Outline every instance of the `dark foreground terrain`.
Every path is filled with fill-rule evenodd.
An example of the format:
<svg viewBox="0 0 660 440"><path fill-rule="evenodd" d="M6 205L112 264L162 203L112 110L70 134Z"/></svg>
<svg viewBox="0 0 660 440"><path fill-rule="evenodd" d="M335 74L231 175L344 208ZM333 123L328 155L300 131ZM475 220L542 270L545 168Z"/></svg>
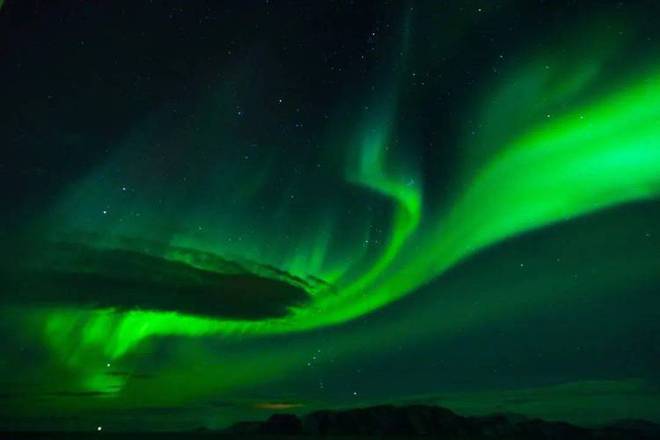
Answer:
<svg viewBox="0 0 660 440"><path fill-rule="evenodd" d="M254 439L284 439L327 438L350 439L387 437L393 439L416 438L421 437L454 440L500 439L507 440L660 440L660 425L645 421L622 421L603 427L589 429L562 422L552 422L515 415L497 415L478 417L466 417L458 415L447 409L435 406L414 405L405 407L383 406L337 411L326 410L314 412L301 417L290 414L275 414L265 421L239 422L222 431L199 430L188 432L145 433L79 432L63 433L37 432L0 433L1 439L41 439L45 440L82 439L152 439L156 440L193 439L231 439L235 438Z"/></svg>

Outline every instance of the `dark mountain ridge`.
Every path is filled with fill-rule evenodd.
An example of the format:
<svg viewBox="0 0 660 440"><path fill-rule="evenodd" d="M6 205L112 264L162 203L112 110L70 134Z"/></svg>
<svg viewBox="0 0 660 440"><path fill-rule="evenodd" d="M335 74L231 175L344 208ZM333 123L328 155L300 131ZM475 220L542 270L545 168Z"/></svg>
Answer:
<svg viewBox="0 0 660 440"><path fill-rule="evenodd" d="M225 430L225 434L265 436L269 435L310 437L424 437L448 439L465 439L476 440L480 439L543 440L577 440L660 439L660 425L649 422L619 423L600 428L584 428L567 423L525 418L521 416L495 415L476 417L465 417L439 406L417 405L399 407L388 405L342 410L326 410L316 411L300 417L292 414L277 414L262 422L239 422Z"/></svg>

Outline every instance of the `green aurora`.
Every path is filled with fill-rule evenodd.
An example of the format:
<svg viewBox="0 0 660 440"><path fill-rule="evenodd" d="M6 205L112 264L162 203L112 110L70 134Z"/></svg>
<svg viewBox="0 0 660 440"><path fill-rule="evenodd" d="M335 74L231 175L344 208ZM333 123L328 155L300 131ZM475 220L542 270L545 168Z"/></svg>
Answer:
<svg viewBox="0 0 660 440"><path fill-rule="evenodd" d="M174 104L164 101L136 119L80 173L67 173L53 198L30 206L10 241L17 252L2 257L8 295L1 309L17 355L8 357L0 371L29 363L17 382L30 385L9 392L3 420L32 420L46 413L62 420L82 412L94 420L56 426L128 426L121 411L144 411L148 425L163 423L149 408L180 408L178 424L220 426L263 401L299 401L303 408L352 405L364 393L366 402L423 398L477 413L498 409L496 388L507 389L504 400L545 396L544 404L503 407L529 414L591 422L600 416L583 411L553 412L553 408L594 404L574 397L593 388L629 398L600 414L657 418L660 414L645 409L660 401L655 377L644 374L658 359L658 327L651 318L658 305L660 158L660 64L658 45L644 39L651 31L641 6L619 15L615 7L576 12L570 23L547 21L545 36L532 32L502 53L487 49L496 66L480 72L455 102L455 117L439 99L456 79L433 78L428 72L442 71L445 57L463 58L451 51L484 26L505 34L515 3L489 8L440 6L432 3L369 14L399 17L379 42L367 73L331 98L334 106L317 113L291 105L285 92L264 96L269 83L252 63L261 56L266 67L275 61L257 49L223 65L203 67L223 79L194 79L199 91ZM473 331L518 325L556 315L549 303L598 323L609 320L622 299L648 319L635 326L622 317L614 344L629 344L646 333L648 360L627 371L615 365L592 374L587 366L558 377L458 386L441 381L425 389L416 381L407 388L404 380L390 391L373 384L331 393L324 389L359 362L405 368L391 358L397 350L439 351L440 359L451 355L451 348ZM56 140L94 147L95 134L63 134ZM424 127L460 121L451 131L425 138ZM232 407L219 416L199 402L232 400ZM584 297L612 306L599 317ZM572 323L578 341L597 330ZM465 23L456 35L439 29L452 21ZM501 350L529 357L509 339ZM425 153L433 142L443 145L446 155ZM593 351L604 350L602 341L587 338ZM279 136L271 133L283 123L293 126ZM581 269L592 275L587 282L577 282ZM423 49L424 42L435 39L441 43ZM308 372L317 365L323 380ZM39 361L27 362L24 348ZM281 105L291 106L290 113L278 113Z"/></svg>

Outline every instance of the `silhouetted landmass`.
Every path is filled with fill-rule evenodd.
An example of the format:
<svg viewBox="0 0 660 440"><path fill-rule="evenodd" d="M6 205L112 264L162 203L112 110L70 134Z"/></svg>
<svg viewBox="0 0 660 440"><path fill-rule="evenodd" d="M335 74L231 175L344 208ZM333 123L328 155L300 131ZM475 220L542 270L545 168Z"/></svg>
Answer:
<svg viewBox="0 0 660 440"><path fill-rule="evenodd" d="M264 422L241 422L230 427L224 432L232 435L255 436L333 437L426 437L446 439L500 439L523 440L587 440L660 439L660 425L644 421L620 422L604 428L589 429L562 422L552 422L518 416L498 415L479 417L466 417L458 415L447 409L435 406L416 405L404 407L382 406L336 411L330 410L316 411L300 418L294 415L282 414L274 415Z"/></svg>
<svg viewBox="0 0 660 440"><path fill-rule="evenodd" d="M318 438L333 439L389 438L393 439L424 438L453 440L660 440L660 425L642 420L631 420L616 422L606 427L589 429L562 422L553 422L516 415L501 414L478 417L461 416L447 409L435 406L419 405L400 407L384 405L365 408L342 410L325 410L313 412L301 417L291 414L276 414L264 421L253 421L239 422L222 431L202 429L186 432L113 433L109 432L76 432L64 433L40 432L0 433L0 438L21 440L141 439L166 440L185 439L261 439L265 440Z"/></svg>

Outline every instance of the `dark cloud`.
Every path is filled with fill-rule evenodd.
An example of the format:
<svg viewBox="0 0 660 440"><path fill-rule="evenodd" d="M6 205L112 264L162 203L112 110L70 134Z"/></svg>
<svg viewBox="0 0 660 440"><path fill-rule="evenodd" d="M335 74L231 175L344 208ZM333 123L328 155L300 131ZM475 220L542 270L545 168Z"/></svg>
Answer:
<svg viewBox="0 0 660 440"><path fill-rule="evenodd" d="M284 272L263 266L256 266L250 270L217 257L210 262L222 272L201 269L187 264L132 250L118 249L98 249L83 245L58 243L36 246L39 258L31 257L29 263L10 263L5 277L15 293L13 299L20 302L128 309L165 310L201 315L229 317L239 319L255 319L287 315L289 307L302 304L309 298L304 280L293 277ZM208 253L186 250L191 261L203 261L210 266Z"/></svg>

